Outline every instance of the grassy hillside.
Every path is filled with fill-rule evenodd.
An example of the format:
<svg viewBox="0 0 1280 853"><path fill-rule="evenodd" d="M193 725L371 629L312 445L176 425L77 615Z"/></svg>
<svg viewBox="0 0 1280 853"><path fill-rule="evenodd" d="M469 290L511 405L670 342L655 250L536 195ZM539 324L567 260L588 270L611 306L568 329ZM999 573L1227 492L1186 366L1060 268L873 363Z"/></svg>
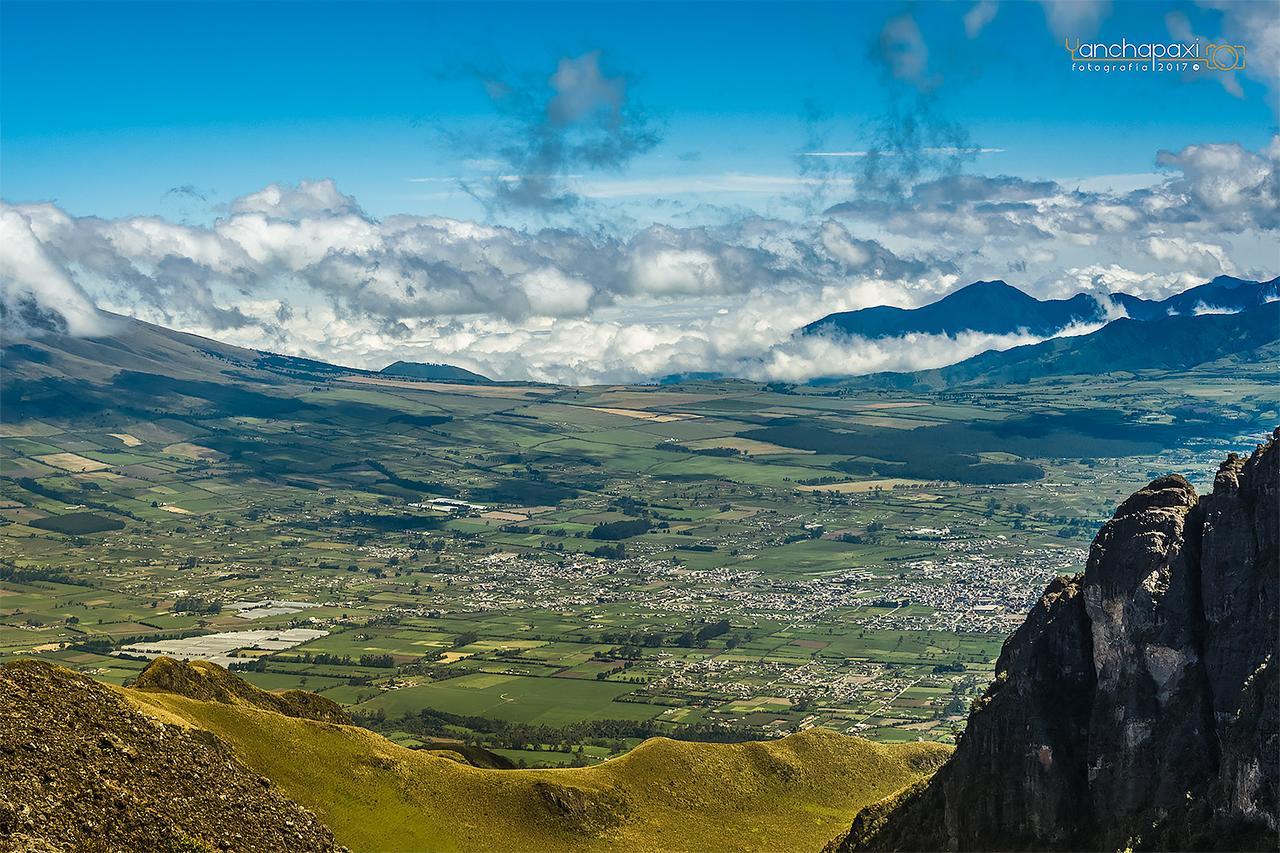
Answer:
<svg viewBox="0 0 1280 853"><path fill-rule="evenodd" d="M859 809L923 777L942 762L949 750L935 744L882 745L817 729L768 743L711 744L652 739L619 759L589 768L511 771L481 770L400 746L360 728L293 718L247 705L199 701L171 694L124 690L124 695L140 710L167 720L208 729L226 741L249 767L270 778L282 793L314 811L342 843L355 851L403 849L443 851L490 850L742 850L817 849L847 826Z"/></svg>

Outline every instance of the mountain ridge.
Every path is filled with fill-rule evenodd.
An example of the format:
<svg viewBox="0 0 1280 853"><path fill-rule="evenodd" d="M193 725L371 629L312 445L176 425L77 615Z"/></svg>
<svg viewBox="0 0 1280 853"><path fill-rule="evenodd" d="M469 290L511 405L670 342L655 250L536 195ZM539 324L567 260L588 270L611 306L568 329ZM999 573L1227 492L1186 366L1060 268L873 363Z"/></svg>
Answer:
<svg viewBox="0 0 1280 853"><path fill-rule="evenodd" d="M377 372L307 358L246 348L112 314L112 334L96 337L76 337L55 333L6 341L2 347L4 370L0 377L9 411L16 416L40 416L83 405L94 407L119 406L140 389L149 400L173 387L172 378L186 382L251 383L266 389L289 381L310 382L397 377L460 384L540 384L503 382L447 364L396 362ZM810 383L864 382L883 387L933 387L989 381L1024 381L1031 376L1066 374L1063 365L1074 358L1074 372L1088 373L1151 369L1185 369L1280 339L1280 320L1273 319L1280 301L1270 296L1280 279L1261 283L1221 277L1168 299L1190 310L1170 314L1163 308L1144 319L1118 319L1086 334L1061 336L1006 350L991 350L947 366L908 373L887 372L857 376L826 376ZM990 294L1017 293L1018 299L1040 304L1097 304L1083 293L1069 300L1041 302L1006 284L992 281L978 291ZM1194 306L1223 307L1206 302L1224 292L1247 295L1236 302L1248 305L1235 313L1194 312ZM729 380L733 377L707 371L657 377L658 384ZM908 310L880 306L868 310L894 317L912 314ZM1130 307L1163 305L1128 296ZM1231 335L1246 334L1245 346L1229 346ZM1171 345L1181 339L1202 341L1195 345L1181 345L1181 356ZM1072 357L1072 350L1093 350L1093 357ZM1126 336L1130 341L1127 349L1115 350ZM145 399L136 408L146 410Z"/></svg>
<svg viewBox="0 0 1280 853"><path fill-rule="evenodd" d="M1043 337L1059 334L1072 326L1098 324L1117 319L1117 313L1141 321L1182 314L1235 312L1254 308L1280 297L1280 278L1258 281L1221 276L1158 301L1119 292L1097 297L1082 292L1066 299L1040 300L1001 280L980 281L964 286L931 303L912 309L878 306L827 315L799 329L800 336L822 334L874 339L919 334L955 336L965 332L1005 335L1020 333Z"/></svg>
<svg viewBox="0 0 1280 853"><path fill-rule="evenodd" d="M1106 314L1094 298L1082 293L1064 300L1040 300L1001 280L974 282L947 295L936 301L914 309L878 306L828 315L803 327L800 334L840 334L870 338L897 337L911 333L953 335L968 331L996 334L1008 334L1023 330L1030 334L1045 336L1076 323L1099 322Z"/></svg>
<svg viewBox="0 0 1280 853"><path fill-rule="evenodd" d="M999 383L1024 383L1037 378L1070 375L1091 375L1148 370L1184 370L1226 357L1259 349L1280 339L1280 301L1230 314L1176 315L1147 320L1118 319L1087 335L1057 337L1005 350L991 350L948 366L909 373L880 373L857 377L848 381L882 387L945 387Z"/></svg>

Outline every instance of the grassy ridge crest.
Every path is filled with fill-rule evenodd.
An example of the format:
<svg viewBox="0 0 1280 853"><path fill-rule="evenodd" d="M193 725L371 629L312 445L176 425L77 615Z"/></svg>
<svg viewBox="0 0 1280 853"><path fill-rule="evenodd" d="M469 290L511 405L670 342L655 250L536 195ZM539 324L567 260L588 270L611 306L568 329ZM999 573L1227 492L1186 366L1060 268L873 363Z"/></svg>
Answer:
<svg viewBox="0 0 1280 853"><path fill-rule="evenodd" d="M289 717L251 704L205 701L168 693L124 688L121 693L140 711L165 720L211 731L231 746L245 764L272 780L281 792L314 811L342 843L355 851L406 849L446 851L500 850L644 850L655 851L817 849L847 825L858 810L930 774L950 754L947 748L931 743L884 745L816 728L772 742L712 745L653 738L622 757L593 767L551 770L487 771L395 744L359 727Z"/></svg>

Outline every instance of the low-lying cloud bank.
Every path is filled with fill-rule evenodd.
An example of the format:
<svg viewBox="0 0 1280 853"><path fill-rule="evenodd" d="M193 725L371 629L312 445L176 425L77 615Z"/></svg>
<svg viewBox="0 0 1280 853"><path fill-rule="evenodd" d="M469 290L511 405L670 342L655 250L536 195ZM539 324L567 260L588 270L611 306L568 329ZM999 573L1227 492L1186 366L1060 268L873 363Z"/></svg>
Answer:
<svg viewBox="0 0 1280 853"><path fill-rule="evenodd" d="M449 361L494 377L577 383L644 380L665 374L709 371L762 379L799 380L818 376L939 367L985 350L1035 342L1030 336L922 336L878 342L792 337L795 329L826 314L879 304L919 306L973 280L1003 278L1041 297L1121 290L1158 298L1224 273L1259 277L1273 275L1274 232L1280 225L1280 138L1258 152L1235 145L1200 145L1157 155L1168 179L1157 186L1122 194L1085 193L1045 181L963 175L921 181L898 201L852 199L802 223L747 216L727 225L676 227L657 224L625 235L560 228L526 230L438 217L392 216L376 220L329 180L270 186L233 201L224 216L205 228L148 217L114 219L75 217L53 204L0 205L0 306L6 338L57 331L84 336L111 332L99 308L236 343L376 369L394 360Z"/></svg>
<svg viewBox="0 0 1280 853"><path fill-rule="evenodd" d="M838 377L884 372L911 372L943 367L991 350L999 351L1042 342L1048 338L1023 332L1012 334L994 334L969 331L954 336L917 333L888 338L804 336L773 347L757 362L744 364L738 375L753 379L801 382L820 377ZM1102 327L1103 323L1074 325L1060 331L1055 337L1088 334Z"/></svg>

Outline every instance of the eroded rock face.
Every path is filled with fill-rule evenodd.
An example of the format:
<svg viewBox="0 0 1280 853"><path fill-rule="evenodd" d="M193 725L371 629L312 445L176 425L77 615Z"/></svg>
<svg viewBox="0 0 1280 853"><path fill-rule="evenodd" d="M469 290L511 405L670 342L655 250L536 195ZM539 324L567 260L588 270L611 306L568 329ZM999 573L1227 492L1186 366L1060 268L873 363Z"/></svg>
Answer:
<svg viewBox="0 0 1280 853"><path fill-rule="evenodd" d="M1094 540L1084 575L1056 579L1000 653L995 681L975 706L957 751L928 784L859 817L840 850L1035 849L1276 849L1280 844L1280 695L1276 671L1280 591L1280 432L1275 437L1246 460L1232 456L1222 465L1211 494L1200 499L1183 477L1161 477L1124 502Z"/></svg>
<svg viewBox="0 0 1280 853"><path fill-rule="evenodd" d="M1199 635L1202 631L1198 564L1202 516L1194 489L1182 477L1160 478L1125 501L1093 542L1084 578L1084 606L1091 633L1096 683L1088 729L1088 782L1092 813L1129 827L1153 808L1161 812L1185 806L1188 779L1210 779L1216 766L1216 747Z"/></svg>

